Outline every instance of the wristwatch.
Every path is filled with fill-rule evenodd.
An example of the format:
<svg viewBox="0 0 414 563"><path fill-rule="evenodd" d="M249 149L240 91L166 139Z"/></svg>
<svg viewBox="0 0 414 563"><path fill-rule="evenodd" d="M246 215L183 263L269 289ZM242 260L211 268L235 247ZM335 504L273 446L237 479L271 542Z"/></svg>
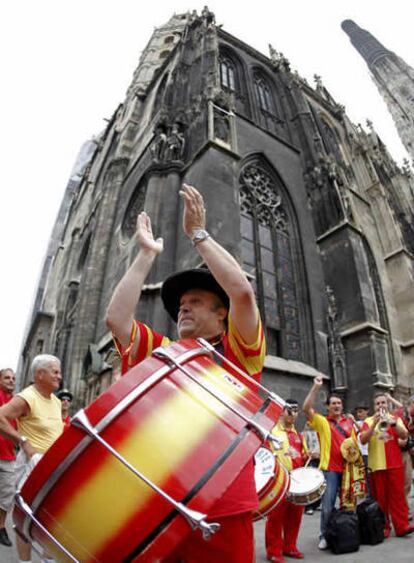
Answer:
<svg viewBox="0 0 414 563"><path fill-rule="evenodd" d="M194 246L210 237L210 235L206 230L202 229L195 229L192 234L192 235L191 239Z"/></svg>
<svg viewBox="0 0 414 563"><path fill-rule="evenodd" d="M28 440L27 436L23 435L21 435L19 439L19 444L22 445L27 442L28 442Z"/></svg>

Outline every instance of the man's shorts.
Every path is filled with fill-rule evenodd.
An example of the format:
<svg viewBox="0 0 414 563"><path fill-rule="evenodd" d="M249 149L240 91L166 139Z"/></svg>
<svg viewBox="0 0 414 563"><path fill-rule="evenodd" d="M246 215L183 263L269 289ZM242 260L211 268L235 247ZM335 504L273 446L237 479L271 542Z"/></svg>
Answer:
<svg viewBox="0 0 414 563"><path fill-rule="evenodd" d="M6 512L10 510L12 506L15 492L15 461L4 460L0 460L0 508Z"/></svg>

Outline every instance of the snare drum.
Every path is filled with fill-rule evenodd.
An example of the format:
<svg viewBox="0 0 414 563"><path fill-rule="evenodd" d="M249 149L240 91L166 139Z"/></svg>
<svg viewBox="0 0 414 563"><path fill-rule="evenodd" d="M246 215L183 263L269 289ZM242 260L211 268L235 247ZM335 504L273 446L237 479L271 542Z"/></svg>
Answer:
<svg viewBox="0 0 414 563"><path fill-rule="evenodd" d="M260 447L255 456L255 476L256 488L259 500L259 508L253 514L254 522L263 518L281 502L285 497L289 488L289 484L290 480L289 473L277 460L274 454L266 447Z"/></svg>
<svg viewBox="0 0 414 563"><path fill-rule="evenodd" d="M287 496L288 501L294 504L303 506L315 502L321 498L325 491L326 487L326 483L324 475L319 469L311 467L301 467L290 471L290 484Z"/></svg>
<svg viewBox="0 0 414 563"><path fill-rule="evenodd" d="M17 495L13 517L18 533L42 545L60 562L79 561L83 563L140 562L155 562L168 556L193 528L199 527L207 535L215 530L205 517L261 445L262 440L243 418L253 419L267 431L273 428L283 407L260 396L211 360L209 352L194 341L187 340L172 344L166 350L171 357L167 360L156 353L132 369L85 409L73 417L71 424L40 460Z"/></svg>

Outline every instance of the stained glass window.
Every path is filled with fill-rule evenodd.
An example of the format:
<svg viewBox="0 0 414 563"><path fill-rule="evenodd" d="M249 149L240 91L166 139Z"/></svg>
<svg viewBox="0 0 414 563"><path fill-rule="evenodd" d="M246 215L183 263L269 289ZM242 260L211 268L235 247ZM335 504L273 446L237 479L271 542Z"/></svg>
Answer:
<svg viewBox="0 0 414 563"><path fill-rule="evenodd" d="M240 180L241 230L242 243L241 248L243 269L254 279L254 287L261 314L266 330L268 353L296 360L302 360L299 314L296 287L296 277L293 245L292 228L281 193L279 180L264 167L258 164L248 164L242 171Z"/></svg>

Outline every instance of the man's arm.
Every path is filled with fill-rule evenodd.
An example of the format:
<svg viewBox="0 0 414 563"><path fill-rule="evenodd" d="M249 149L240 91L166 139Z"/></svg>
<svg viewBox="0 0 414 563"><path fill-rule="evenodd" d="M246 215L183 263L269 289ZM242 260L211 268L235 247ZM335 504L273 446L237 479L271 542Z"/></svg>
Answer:
<svg viewBox="0 0 414 563"><path fill-rule="evenodd" d="M12 425L10 421L18 419L23 416L27 416L30 412L30 408L27 402L23 398L16 396L11 399L8 403L0 407L0 433L6 438L12 441L17 445L20 445L28 458L32 457L36 451L28 441L24 442L21 442L21 436L17 430Z"/></svg>
<svg viewBox="0 0 414 563"><path fill-rule="evenodd" d="M163 242L161 238L154 240L149 216L144 211L137 216L137 225L136 236L139 247L139 251L134 261L118 284L111 299L106 315L106 322L108 326L124 348L128 347L130 337L132 324L136 307L140 299L142 288L155 259L163 250ZM138 333L134 345L134 350L137 349L139 342L139 335Z"/></svg>
<svg viewBox="0 0 414 563"><path fill-rule="evenodd" d="M360 440L363 445L368 443L372 437L375 431L375 429L381 417L379 413L375 413L372 420L371 425L367 425L368 427L367 429L363 431L359 434Z"/></svg>
<svg viewBox="0 0 414 563"><path fill-rule="evenodd" d="M320 376L316 376L314 379L313 384L303 404L302 408L304 413L309 420L313 420L312 419L315 413L313 406L317 395L320 389L323 384L323 378Z"/></svg>
<svg viewBox="0 0 414 563"><path fill-rule="evenodd" d="M259 321L259 314L253 289L236 260L216 241L209 237L196 245L196 249L208 267L214 277L230 298L230 310L235 327L246 344L253 344L257 338L257 329ZM191 238L195 229L205 229L206 221L204 204L202 196L194 187L183 184L183 188L180 192L184 202L183 229L186 235Z"/></svg>

